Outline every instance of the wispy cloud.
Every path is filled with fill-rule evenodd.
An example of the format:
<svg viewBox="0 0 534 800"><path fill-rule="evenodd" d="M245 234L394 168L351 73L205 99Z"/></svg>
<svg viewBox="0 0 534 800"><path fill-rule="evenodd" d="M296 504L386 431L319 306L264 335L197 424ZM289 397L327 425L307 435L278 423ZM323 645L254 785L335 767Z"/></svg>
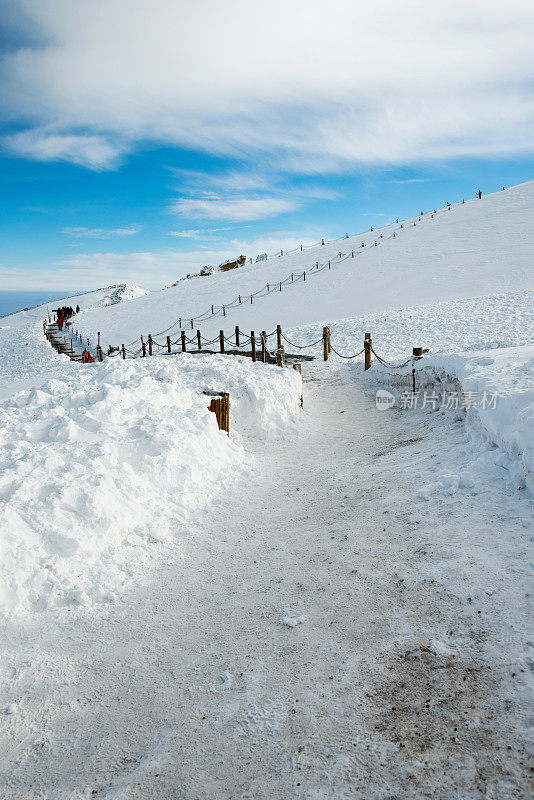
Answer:
<svg viewBox="0 0 534 800"><path fill-rule="evenodd" d="M430 182L432 180L428 178L413 178L409 179L392 179L388 181L389 183L402 185L405 184L410 184Z"/></svg>
<svg viewBox="0 0 534 800"><path fill-rule="evenodd" d="M116 167L124 148L116 140L111 142L99 135L78 135L50 132L46 130L37 129L22 132L4 138L3 143L6 148L30 159L42 161L65 161L85 166L95 170L103 170Z"/></svg>
<svg viewBox="0 0 534 800"><path fill-rule="evenodd" d="M97 228L75 227L68 227L61 230L63 234L73 238L86 238L105 239L129 236L136 234L142 230L142 225L133 225L121 228Z"/></svg>
<svg viewBox="0 0 534 800"><path fill-rule="evenodd" d="M192 4L184 0L119 0L95 6L94 0L31 3L26 0L12 0L30 24L42 32L42 41L8 51L2 62L1 81L4 117L24 130L5 139L4 144L27 158L70 161L94 169L114 168L126 152L150 141L234 156L245 162L310 173L360 164L403 163L462 156L518 153L533 150L534 98L534 61L531 57L534 23L529 0L514 0L506 4L448 0L447 4L408 0L400 16L397 2L363 3L340 0L325 11L324 0L295 0L291 3L249 3L244 14L241 0ZM230 30L240 49L239 59L228 54L228 39L220 30ZM235 176L235 191L249 190L238 183L244 176ZM17 28L11 14L8 27Z"/></svg>
<svg viewBox="0 0 534 800"><path fill-rule="evenodd" d="M295 210L299 207L300 202L277 197L266 197L256 198L240 197L231 199L219 198L210 199L180 198L171 204L170 211L187 217L226 220L234 222L248 221L262 219Z"/></svg>

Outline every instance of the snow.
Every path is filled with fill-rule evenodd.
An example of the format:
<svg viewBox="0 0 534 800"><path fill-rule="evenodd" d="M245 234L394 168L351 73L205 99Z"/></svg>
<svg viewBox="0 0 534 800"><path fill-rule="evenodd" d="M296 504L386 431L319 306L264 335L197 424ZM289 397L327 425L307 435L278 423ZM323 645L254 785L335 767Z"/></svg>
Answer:
<svg viewBox="0 0 534 800"><path fill-rule="evenodd" d="M91 308L113 306L116 310L117 304L148 295L148 291L133 284L119 284L119 285L65 298L3 317L0 326L0 398L8 396L18 389L36 386L53 376L59 377L65 374L72 374L73 365L66 359L58 354L51 348L42 335L42 323L48 316L48 311L61 306L71 306L75 309L78 304L81 310L86 310ZM80 316L73 316L71 328L76 329L79 323ZM70 335L66 332L67 340Z"/></svg>
<svg viewBox="0 0 534 800"><path fill-rule="evenodd" d="M51 605L85 604L112 600L131 575L131 562L158 543L179 545L188 522L213 498L224 481L248 463L240 439L219 431L204 392L230 392L232 430L262 438L286 430L300 408L301 380L299 373L228 356L186 356L166 360L110 361L100 368L76 364L72 376L52 380L0 402L0 515L0 611L42 609Z"/></svg>
<svg viewBox="0 0 534 800"><path fill-rule="evenodd" d="M237 324L246 332L272 329L278 324L290 328L312 323L318 328L339 319L386 312L390 310L532 288L534 241L532 210L534 203L534 180L514 188L438 210L432 219L433 208L420 219L404 220L381 229L256 263L225 273L217 272L210 276L182 281L176 286L138 299L122 307L95 309L81 315L80 324L86 335L92 338L101 330L105 346L131 342L141 335L156 334L181 320L187 329L191 319L207 312L208 318L193 325L212 339L222 327L231 330ZM279 282L292 275L300 277L305 269L307 279L286 283L279 292ZM269 282L270 292L250 302L250 296ZM217 308L226 305L226 315L209 316L212 303ZM327 264L330 259L332 268L313 272L316 264ZM240 293L243 303L229 308Z"/></svg>
<svg viewBox="0 0 534 800"><path fill-rule="evenodd" d="M17 703L17 715L0 715L2 789L6 797L135 797L141 800L179 796L201 798L361 798L373 800L396 796L411 800L497 797L506 800L529 796L529 666L532 650L527 633L531 504L501 469L480 475L477 495L462 487L453 495L433 493L428 501L417 498L420 487L442 472L457 473L481 454L452 414L375 410L372 388L356 380L353 368L334 363L307 366L305 412L299 425L274 441L252 439L247 445L255 467L242 481L240 473L198 516L185 540L112 602L34 614L27 625L2 627L1 706ZM291 628L281 621L305 616L308 620Z"/></svg>
<svg viewBox="0 0 534 800"><path fill-rule="evenodd" d="M272 331L278 322L289 340L304 346L330 325L334 348L343 355L361 351L364 333L371 332L375 351L392 365L405 361L415 345L430 350L415 366L418 404L409 404L412 364L401 370L376 362L364 373L361 358L347 362L337 355L303 364L304 387L299 373L229 355L175 354L81 366L54 352L41 334L45 307L5 318L0 327L0 641L0 795L8 797L86 797L327 798L516 798L528 796L529 692L533 648L528 631L534 474L533 182L337 242L189 280L152 295L114 286L86 297L74 325L93 341L100 330L105 350L225 303L226 313L198 324L208 339L224 327ZM230 437L218 429L205 393L225 390L231 397ZM228 302L268 283L272 291L240 306ZM276 285L294 270L295 281ZM457 394L459 404L438 402Z"/></svg>

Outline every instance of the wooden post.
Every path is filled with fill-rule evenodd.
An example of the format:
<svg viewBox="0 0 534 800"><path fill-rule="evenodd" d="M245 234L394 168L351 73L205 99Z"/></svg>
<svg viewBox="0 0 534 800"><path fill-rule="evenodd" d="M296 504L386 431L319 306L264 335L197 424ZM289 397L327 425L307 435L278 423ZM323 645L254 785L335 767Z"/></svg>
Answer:
<svg viewBox="0 0 534 800"><path fill-rule="evenodd" d="M220 330L219 338L220 340L220 353L225 353L225 349L224 332L223 330Z"/></svg>
<svg viewBox="0 0 534 800"><path fill-rule="evenodd" d="M266 346L267 338L266 331L262 331L261 337L262 353L262 362L266 364L267 356L267 350Z"/></svg>
<svg viewBox="0 0 534 800"><path fill-rule="evenodd" d="M324 361L328 361L328 331L327 327L323 327L323 353Z"/></svg>
<svg viewBox="0 0 534 800"><path fill-rule="evenodd" d="M211 309L211 313L213 316L214 312L214 307L212 304Z"/></svg>
<svg viewBox="0 0 534 800"><path fill-rule="evenodd" d="M183 319L179 318L179 327L181 330L182 326L182 320Z"/></svg>
<svg viewBox="0 0 534 800"><path fill-rule="evenodd" d="M277 349L276 354L276 362L279 367L284 367L285 365L285 349L282 345Z"/></svg>
<svg viewBox="0 0 534 800"><path fill-rule="evenodd" d="M279 290L281 293L282 289L282 283L280 280L279 286Z"/></svg>
<svg viewBox="0 0 534 800"><path fill-rule="evenodd" d="M327 328L328 338L328 351L330 355L332 350L331 343L331 333L329 325Z"/></svg>
<svg viewBox="0 0 534 800"><path fill-rule="evenodd" d="M282 330L280 325L278 324L276 329L277 333L277 347L279 350L282 346Z"/></svg>
<svg viewBox="0 0 534 800"><path fill-rule="evenodd" d="M364 366L366 372L371 366L371 353L372 341L370 333L365 333L364 348L364 355L365 359Z"/></svg>
<svg viewBox="0 0 534 800"><path fill-rule="evenodd" d="M251 330L251 334L250 336L251 340L252 360L254 362L256 362L256 351L255 332Z"/></svg>
<svg viewBox="0 0 534 800"><path fill-rule="evenodd" d="M250 299L250 303L253 304L253 296L251 293Z"/></svg>
<svg viewBox="0 0 534 800"><path fill-rule="evenodd" d="M150 333L148 336L149 353L149 357L153 355L153 343L152 336Z"/></svg>
<svg viewBox="0 0 534 800"><path fill-rule="evenodd" d="M97 335L97 347L100 347L100 333L98 330Z"/></svg>
<svg viewBox="0 0 534 800"><path fill-rule="evenodd" d="M98 354L100 363L101 362L103 362L103 352L101 347L99 345L98 350Z"/></svg>
<svg viewBox="0 0 534 800"><path fill-rule="evenodd" d="M123 360L126 359L126 351L125 346L126 345L122 344L122 356Z"/></svg>
<svg viewBox="0 0 534 800"><path fill-rule="evenodd" d="M197 343L199 352L202 348L201 343L201 333L199 329L197 329Z"/></svg>
<svg viewBox="0 0 534 800"><path fill-rule="evenodd" d="M412 353L413 353L412 379L412 391L414 394L416 390L415 371L415 361L422 357L423 353L423 347L413 347Z"/></svg>
<svg viewBox="0 0 534 800"><path fill-rule="evenodd" d="M331 267L331 263L329 259L328 264L328 268L330 271Z"/></svg>
<svg viewBox="0 0 534 800"><path fill-rule="evenodd" d="M235 327L235 334L236 346L239 347L240 345L240 334L239 327L237 324Z"/></svg>
<svg viewBox="0 0 534 800"><path fill-rule="evenodd" d="M194 328L194 320L192 317L190 321L191 323L191 330L195 329Z"/></svg>
<svg viewBox="0 0 534 800"><path fill-rule="evenodd" d="M352 250L352 256L350 257L354 258L354 250Z"/></svg>
<svg viewBox="0 0 534 800"><path fill-rule="evenodd" d="M239 304L241 304L241 295L239 295Z"/></svg>
<svg viewBox="0 0 534 800"><path fill-rule="evenodd" d="M292 283L294 279L294 275L292 272L291 274L291 279Z"/></svg>
<svg viewBox="0 0 534 800"><path fill-rule="evenodd" d="M303 275L303 279L305 283L306 277L306 273L304 270Z"/></svg>
<svg viewBox="0 0 534 800"><path fill-rule="evenodd" d="M145 357L146 357L146 345L144 341L142 341L142 356Z"/></svg>
<svg viewBox="0 0 534 800"><path fill-rule="evenodd" d="M169 334L166 338L167 346L167 350L170 355L171 352L171 342Z"/></svg>
<svg viewBox="0 0 534 800"><path fill-rule="evenodd" d="M228 393L222 393L220 396L211 398L209 410L215 413L219 429L225 431L229 434L229 417L230 399Z"/></svg>
<svg viewBox="0 0 534 800"><path fill-rule="evenodd" d="M225 309L225 305L222 306L223 316L227 315L226 314Z"/></svg>
<svg viewBox="0 0 534 800"><path fill-rule="evenodd" d="M185 331L181 331L181 348L182 352L186 353L186 336Z"/></svg>

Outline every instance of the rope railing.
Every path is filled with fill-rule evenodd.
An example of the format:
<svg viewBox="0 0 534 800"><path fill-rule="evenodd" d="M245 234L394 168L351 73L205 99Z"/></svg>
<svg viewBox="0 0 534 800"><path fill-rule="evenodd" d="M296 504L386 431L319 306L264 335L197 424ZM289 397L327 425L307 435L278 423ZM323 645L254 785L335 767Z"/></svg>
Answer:
<svg viewBox="0 0 534 800"><path fill-rule="evenodd" d="M226 311L248 303L282 291L283 286L306 281L307 276L311 276L340 264L361 254L366 242L362 242L361 248L351 248L349 253L339 251L338 255L322 262L316 260L314 265L308 266L301 272L293 272L289 275L272 283L267 283L254 292L239 295L229 302L219 306L214 304L200 314L180 317L163 330L150 337L148 344L150 349L155 346L160 350L171 352L173 347L194 344L200 349L202 342L206 345L214 344L220 337L208 340L201 337L197 328L197 335L190 338L180 338L171 342L168 334L166 343L159 342L156 338L169 333L178 327L184 333L185 323L193 329L199 323L215 317L226 316ZM417 216L399 223L399 218L387 228L393 228L386 237L382 231L370 247L375 247L395 237L400 230L408 230L424 218L433 218L438 213L448 211L454 206L465 204L464 200L455 204L447 203L438 209L421 213ZM110 348L107 357L124 356L137 357L146 355L147 344L142 335L120 348ZM279 257L307 249L357 237L373 231L372 225L369 230L349 237L348 233L336 239L328 240L323 239L316 244L304 245L285 251L281 248ZM375 352L371 345L369 349L369 357L372 352L378 362L388 369L403 369L410 363L410 359L400 364L393 364L384 359ZM329 347L339 358L350 359L358 357L365 352L365 348L357 353L350 355L340 353L329 343ZM233 347L242 348L253 341L250 337L246 337L239 344L227 338L223 340ZM284 340L293 347L302 350L318 345L321 340L305 345L294 344L284 336ZM102 360L102 350L99 342L96 355ZM479 191L474 195L481 200L483 194ZM272 337L277 331L266 334L266 338ZM140 341L142 347L133 347ZM268 258L278 254L266 254Z"/></svg>

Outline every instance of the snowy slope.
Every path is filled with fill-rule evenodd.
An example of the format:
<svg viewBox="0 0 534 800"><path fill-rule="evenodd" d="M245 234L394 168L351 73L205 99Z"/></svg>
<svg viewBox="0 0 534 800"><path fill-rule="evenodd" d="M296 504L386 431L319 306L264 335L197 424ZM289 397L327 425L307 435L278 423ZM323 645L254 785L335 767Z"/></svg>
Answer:
<svg viewBox="0 0 534 800"><path fill-rule="evenodd" d="M106 344L128 343L143 334L160 332L182 318L184 327L190 327L190 318L208 313L207 319L193 324L212 338L221 327L230 330L238 323L245 331L272 330L277 323L292 327L308 323L326 324L341 318L358 316L397 308L533 287L534 281L534 181L439 211L432 217L433 208L421 217L325 245L246 266L230 272L186 280L176 286L137 300L123 308L93 310L82 315L80 322L86 334L93 337L100 329ZM210 307L229 306L241 293L243 305L226 309L226 316L209 317ZM270 294L250 302L250 294L259 290L270 283ZM332 267L313 274L316 263L325 264L330 260ZM279 283L293 273L295 280L279 288ZM307 274L305 283L300 277L305 269Z"/></svg>
<svg viewBox="0 0 534 800"><path fill-rule="evenodd" d="M133 284L120 284L64 298L63 298L0 318L0 398L11 394L14 390L36 385L53 376L72 373L73 365L50 348L42 336L42 321L47 318L48 311L61 306L71 306L75 309L78 304L81 310L113 306L149 294L149 292ZM80 317L76 315L73 319L73 328L77 326Z"/></svg>
<svg viewBox="0 0 534 800"><path fill-rule="evenodd" d="M177 545L185 535L185 526L217 493L222 481L247 465L240 434L260 436L285 429L298 411L302 382L297 372L228 357L207 356L177 360L109 361L103 365L84 366L76 363L70 374L0 402L0 612L38 610L50 606L110 602L131 576L131 554L148 561L162 553L154 544ZM219 430L203 391L223 390L231 393L231 438Z"/></svg>

